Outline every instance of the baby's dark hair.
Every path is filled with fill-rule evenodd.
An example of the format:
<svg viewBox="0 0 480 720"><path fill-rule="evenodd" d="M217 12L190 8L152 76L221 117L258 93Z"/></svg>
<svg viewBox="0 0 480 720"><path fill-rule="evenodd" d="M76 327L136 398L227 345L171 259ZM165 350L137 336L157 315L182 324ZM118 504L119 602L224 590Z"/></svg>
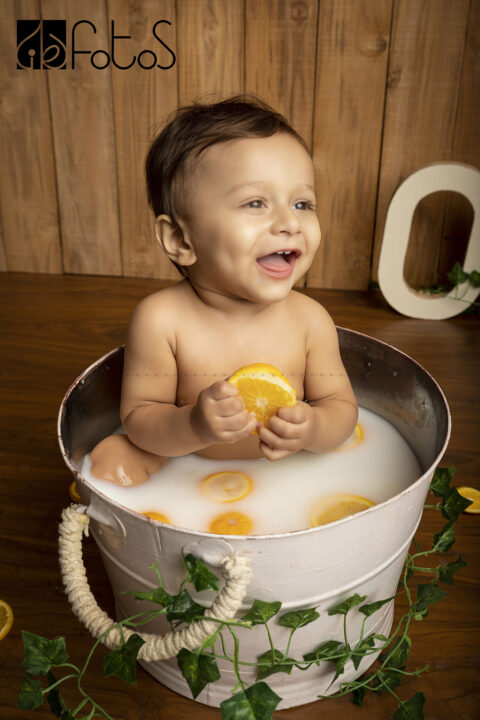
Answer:
<svg viewBox="0 0 480 720"><path fill-rule="evenodd" d="M303 139L290 125L284 116L274 110L260 99L252 95L237 95L219 102L208 104L197 103L176 109L167 124L154 140L146 157L146 178L149 204L156 217L162 214L167 214L178 228L177 218L188 216L188 203L185 194L186 176L203 151L213 145L235 139L269 137L277 133L284 132L293 136L309 151L308 147ZM176 267L185 275L182 268Z"/></svg>

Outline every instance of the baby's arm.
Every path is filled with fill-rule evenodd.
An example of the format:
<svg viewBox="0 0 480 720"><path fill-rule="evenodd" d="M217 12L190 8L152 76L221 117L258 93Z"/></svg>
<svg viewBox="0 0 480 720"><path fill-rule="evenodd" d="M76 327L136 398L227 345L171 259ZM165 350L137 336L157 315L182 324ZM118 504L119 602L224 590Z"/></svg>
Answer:
<svg viewBox="0 0 480 720"><path fill-rule="evenodd" d="M307 353L304 386L306 402L298 401L293 408L280 408L274 417L269 420L269 428L263 427L259 430L260 448L263 455L269 459L275 460L303 449L313 452L321 452L333 449L343 442L353 431L357 420L358 410L356 400L340 356L337 332L332 320L326 311L318 304L305 298L308 303Z"/></svg>
<svg viewBox="0 0 480 720"><path fill-rule="evenodd" d="M130 440L139 447L157 455L172 457L195 452L213 443L234 442L247 436L255 426L256 420L246 411L235 387L225 381L219 381L201 391L195 403L179 407L175 406L177 383L177 366L175 356L175 334L171 317L171 307L157 295L145 299L137 308L130 323L125 350L125 364L122 384L121 419Z"/></svg>

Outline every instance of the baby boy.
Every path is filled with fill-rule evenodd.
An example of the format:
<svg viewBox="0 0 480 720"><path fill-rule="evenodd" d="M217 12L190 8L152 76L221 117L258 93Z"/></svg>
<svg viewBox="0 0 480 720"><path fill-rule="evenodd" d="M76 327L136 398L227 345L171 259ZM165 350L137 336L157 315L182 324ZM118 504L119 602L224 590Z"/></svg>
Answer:
<svg viewBox="0 0 480 720"><path fill-rule="evenodd" d="M357 403L340 357L336 329L325 308L292 287L308 271L322 237L315 209L314 168L306 144L283 117L255 98L237 97L210 105L198 104L181 109L153 142L147 158L146 169L149 200L156 217L156 233L163 250L185 279L142 300L133 314L127 335L120 415L127 436L111 436L99 444L92 453L92 473L120 484L138 484L169 458L192 453L219 459L250 458L279 459L301 450L322 452L336 447L352 433L357 419ZM266 427L247 411L237 389L226 379L242 366L260 362L278 367L296 390L296 405L279 408Z"/></svg>

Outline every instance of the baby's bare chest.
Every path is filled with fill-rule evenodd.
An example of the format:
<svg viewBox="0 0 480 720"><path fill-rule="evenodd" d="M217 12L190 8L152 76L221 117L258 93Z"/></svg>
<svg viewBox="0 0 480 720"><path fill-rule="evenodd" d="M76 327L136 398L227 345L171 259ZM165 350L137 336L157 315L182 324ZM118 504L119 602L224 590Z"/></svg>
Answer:
<svg viewBox="0 0 480 720"><path fill-rule="evenodd" d="M205 321L183 327L177 334L176 360L178 376L177 387L177 403L183 405L195 401L200 391L220 380L225 380L238 369L243 366L255 363L267 363L275 366L284 374L295 388L298 399L303 399L303 386L306 364L306 331L299 323L278 321L266 323L254 323L250 325L230 323L214 324Z"/></svg>

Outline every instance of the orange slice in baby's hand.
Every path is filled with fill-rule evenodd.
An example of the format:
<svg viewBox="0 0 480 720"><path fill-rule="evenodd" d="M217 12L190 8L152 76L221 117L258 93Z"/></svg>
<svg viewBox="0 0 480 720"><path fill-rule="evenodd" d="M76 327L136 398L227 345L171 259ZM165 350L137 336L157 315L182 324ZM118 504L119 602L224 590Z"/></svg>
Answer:
<svg viewBox="0 0 480 720"><path fill-rule="evenodd" d="M150 518L159 522L168 523L166 524L171 524L169 519L162 513L154 511L143 512L142 514Z"/></svg>
<svg viewBox="0 0 480 720"><path fill-rule="evenodd" d="M237 471L224 471L215 473L204 478L201 482L201 488L203 492L208 498L217 502L222 502L226 503L240 500L252 491L252 480L245 473Z"/></svg>
<svg viewBox="0 0 480 720"><path fill-rule="evenodd" d="M253 527L253 522L248 516L240 512L232 511L218 516L213 519L209 526L208 532L216 534L237 535L248 535L251 531Z"/></svg>
<svg viewBox="0 0 480 720"><path fill-rule="evenodd" d="M248 412L252 412L256 415L258 422L267 425L270 417L281 407L291 407L295 405L296 399L296 392L287 379L278 369L271 365L263 363L258 363L245 366L236 371L228 380L237 388Z"/></svg>
<svg viewBox="0 0 480 720"><path fill-rule="evenodd" d="M355 514L375 505L371 500L359 496L347 494L337 494L339 495L328 496L321 499L313 506L310 512L310 527L315 527L333 522L348 516Z"/></svg>
<svg viewBox="0 0 480 720"><path fill-rule="evenodd" d="M335 451L349 450L354 448L362 442L364 435L362 427L358 424L357 424L351 436L345 440L342 444L335 448Z"/></svg>
<svg viewBox="0 0 480 720"><path fill-rule="evenodd" d="M468 500L472 501L472 504L467 507L464 512L476 514L480 513L480 490L470 487L464 486L457 488L458 493Z"/></svg>
<svg viewBox="0 0 480 720"><path fill-rule="evenodd" d="M13 624L13 613L12 609L9 604L5 601L0 599L0 640L6 636L10 630Z"/></svg>

